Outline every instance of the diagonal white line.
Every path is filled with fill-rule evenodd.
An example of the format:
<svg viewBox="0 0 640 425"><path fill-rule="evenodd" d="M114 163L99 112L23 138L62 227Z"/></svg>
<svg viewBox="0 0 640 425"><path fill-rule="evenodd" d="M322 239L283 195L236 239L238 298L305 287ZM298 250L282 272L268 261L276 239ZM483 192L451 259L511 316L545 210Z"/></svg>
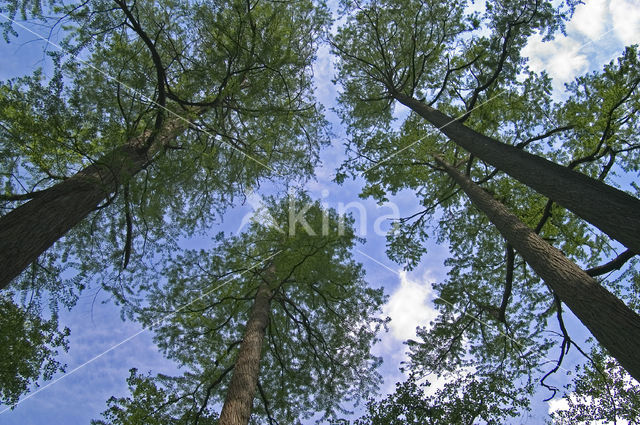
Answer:
<svg viewBox="0 0 640 425"><path fill-rule="evenodd" d="M179 119L192 126L208 136L215 139L214 135L205 129L200 127L191 121L179 114L160 104L139 91L124 83L87 61L82 59L64 48L58 44L39 34L17 21L0 12L0 16L16 25L61 51L72 56L75 60L105 76L108 80L113 81L121 85L127 89L133 94L139 95L141 99L155 105ZM222 139L218 139L220 142L225 144L253 161L275 173L281 175L276 170L230 143L226 142Z"/></svg>
<svg viewBox="0 0 640 425"><path fill-rule="evenodd" d="M282 252L282 250L280 250L245 270L237 275L232 277L213 288L208 291L202 293L196 298L152 323L107 349L81 364L70 371L44 385L37 390L27 395L12 406L7 407L0 412L1 414L13 409L20 404L25 401L48 388L81 369L85 366L90 364L122 345L133 339L142 333L160 324L192 304L222 287L226 285L235 279L247 273Z"/></svg>
<svg viewBox="0 0 640 425"><path fill-rule="evenodd" d="M425 135L408 145L391 154L387 157L379 161L361 173L363 175L382 164L388 161L397 155L417 144L424 140L429 134L425 134ZM459 115L437 129L439 131L456 121L465 115L472 112L504 94L508 89L504 89L485 101L477 104L474 108ZM603 33L597 38L593 39L588 42L583 44L573 51L572 53L576 53L583 49L583 48L600 40L609 33L615 30L619 26L613 26L612 28Z"/></svg>

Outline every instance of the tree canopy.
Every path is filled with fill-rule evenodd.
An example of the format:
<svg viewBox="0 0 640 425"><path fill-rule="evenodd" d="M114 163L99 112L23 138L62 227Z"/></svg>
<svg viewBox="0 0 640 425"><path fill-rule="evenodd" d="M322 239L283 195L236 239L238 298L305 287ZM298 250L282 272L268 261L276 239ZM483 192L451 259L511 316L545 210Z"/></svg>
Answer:
<svg viewBox="0 0 640 425"><path fill-rule="evenodd" d="M161 239L171 241L171 235L191 233L204 228L247 187L256 187L265 179L295 179L310 175L317 158L319 147L326 143L324 119L314 102L311 68L319 38L323 35L329 17L323 6L301 1L293 5L274 2L231 2L202 4L97 2L66 5L56 8L69 25L64 45L71 58L56 52L56 73L49 82L43 81L41 72L2 85L3 207L9 210L22 200L31 199L2 218L8 222L2 252L15 263L22 246L13 233L26 218L29 203L36 205L34 214L47 214L62 193L78 193L87 183L102 190L97 196L103 201L86 207L91 218L81 222L65 240L68 252L77 258L92 248L106 254L104 259L96 265L95 256L90 254L73 265L81 269L94 265L91 274L109 265L119 271L124 264L146 256L145 242ZM79 182L77 177L93 165L98 177L87 176ZM54 210L52 221L71 213ZM127 148L144 157L133 158ZM79 63L73 55L87 56Z"/></svg>
<svg viewBox="0 0 640 425"><path fill-rule="evenodd" d="M32 305L71 307L84 287L98 284L113 292L121 303L138 292L147 266L156 257L177 248L177 239L208 229L221 213L250 187L258 187L262 182L303 179L312 173L320 147L326 144L326 122L313 97L312 66L318 44L329 22L325 6L301 0L293 4L277 2L202 2L198 3L101 1L62 4L54 1L43 9L38 2L7 3L10 17L19 10L52 23L50 12L59 17L65 33L61 51L52 51L53 75L48 77L41 71L0 84L0 209L0 248L2 288L19 272L10 289L44 300Z"/></svg>
<svg viewBox="0 0 640 425"><path fill-rule="evenodd" d="M415 192L423 209L398 221L388 236L388 256L412 268L418 265L425 252L425 240L435 234L439 241L446 242L451 253L449 279L434 286L439 315L432 325L419 329L417 341L409 341L410 361L407 367L420 379L435 374L452 381L464 380L469 366L477 377L488 377L485 386L501 377L517 383L525 394L536 388L536 380L554 391L545 381L558 367L548 366L550 354L560 350L559 366L567 349L577 343L565 330L561 303L496 230L492 229L486 216L467 200L462 192L431 160L433 153L444 157L516 214L527 225L587 270L591 276L600 276L624 266L632 270L633 250L623 252L604 234L592 230L588 224L549 199L464 150L445 129L463 123L478 134L533 153L601 181L616 185L616 170L638 171L637 144L631 134L638 134L636 110L638 103L637 48L631 45L620 58L568 85L564 100L552 99L550 77L530 71L520 53L528 36L537 31L552 37L576 5L560 4L558 9L542 2L505 3L488 1L482 14L470 11L466 2L343 2L349 15L332 40L333 51L338 57L338 81L343 86L339 110L349 132L347 156L337 180L363 176L367 183L361 194L383 201L406 188ZM629 280L600 280L637 312L637 304ZM449 116L436 124L424 119L419 108L433 108ZM394 400L403 400L413 386L399 387ZM492 420L500 421L506 411L494 404ZM387 405L385 401L372 407L372 412Z"/></svg>
<svg viewBox="0 0 640 425"><path fill-rule="evenodd" d="M350 250L357 241L349 218L338 216L334 210L325 210L305 196L269 202L268 210L277 225L269 226L255 222L246 233L226 238L219 234L216 246L206 251L188 251L176 257L161 274L167 277L167 284L158 283L150 294L149 305L139 313L142 321L154 329L156 342L164 353L187 370L179 377L146 377L133 371L129 381L132 397L112 398L104 415L108 423L127 424L142 420L149 423L214 423L217 416L216 406L224 396L253 299L261 284L268 283L271 291L271 304L262 357L252 423L293 423L319 415L322 420L331 420L346 412L343 402L353 403L373 395L381 380L376 369L381 360L371 354L370 347L376 340L376 334L386 321L380 318L380 308L385 299L381 289L372 289L365 281L362 266L352 259ZM298 211L304 212L303 219L297 222Z"/></svg>
<svg viewBox="0 0 640 425"><path fill-rule="evenodd" d="M47 380L52 378L59 371L64 372L65 368L56 358L60 351L68 351L68 342L69 328L59 329L56 311L49 319L42 319L37 305L28 303L25 307L15 303L11 296L4 294L0 299L0 323L1 335L0 354L2 361L0 368L0 404L13 405L18 401L20 397L28 392L32 384L40 379Z"/></svg>
<svg viewBox="0 0 640 425"><path fill-rule="evenodd" d="M479 187L487 200L504 209L548 250L541 259L553 263L553 252L569 260L570 270L635 315L640 312L638 263L640 187L627 177L640 171L639 142L640 78L638 45L627 47L618 58L569 82L561 94L553 93L550 75L531 70L522 51L534 33L548 41L562 34L579 1L342 0L336 31L330 31L330 13L323 1L247 1L93 0L89 2L5 0L1 8L8 18L33 18L62 31L60 50L47 53L53 69L0 82L0 267L1 371L0 402L14 404L34 384L64 370L56 355L67 348L69 331L58 327L59 308L71 308L87 286L106 288L129 317L152 329L159 349L185 371L176 377L130 370L129 396L112 396L98 424L216 423L260 289L268 286L269 312L251 423L297 423L311 420L348 422L352 405L367 401L364 413L355 424L504 423L530 410L533 394L542 389L551 398L563 391L553 383L572 351L583 359L563 393L568 409L552 414L551 423L638 420L638 384L598 341L582 342L566 318L567 296L532 264L518 240L511 240L463 186ZM211 249L183 250L184 240L207 232L249 191L268 184L295 186L314 176L322 148L330 143L329 125L315 97L313 68L319 46L327 41L336 60L337 112L349 134L335 180L342 184L350 177L364 182L360 196L384 203L400 192L412 193L421 207L396 221L387 235L387 256L411 271L425 263L429 238L448 246L447 277L433 284L437 317L406 342L408 357L402 368L408 378L380 400L380 359L370 349L386 320L379 315L386 296L365 282L363 267L351 258L357 239L351 221L302 194L266 203L271 221L259 220L241 235L215 237ZM5 40L14 40L17 22L3 22ZM619 329L611 328L611 338L624 346ZM290 210L305 206L304 220Z"/></svg>

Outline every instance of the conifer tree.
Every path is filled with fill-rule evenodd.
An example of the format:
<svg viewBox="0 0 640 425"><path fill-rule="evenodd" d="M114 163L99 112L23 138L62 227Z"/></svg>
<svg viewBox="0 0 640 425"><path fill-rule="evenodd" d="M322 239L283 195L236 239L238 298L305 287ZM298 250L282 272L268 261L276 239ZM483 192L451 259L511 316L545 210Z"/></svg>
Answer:
<svg viewBox="0 0 640 425"><path fill-rule="evenodd" d="M352 259L350 250L357 241L350 217L339 217L334 210L324 210L305 195L270 203L268 209L272 221L253 224L246 233L228 238L219 237L213 249L187 253L176 258L168 268L167 285L158 285L141 317L154 328L156 342L163 351L186 369L184 375L176 377L140 375L134 370L129 381L132 396L110 399L103 415L108 424L127 424L142 420L146 423L169 424L217 423L234 424L261 423L295 423L312 416L327 421L337 418L351 404L372 395L381 381L376 369L381 360L371 354L370 349L384 320L379 317L384 297L381 289L371 289L365 281L362 266ZM217 416L223 401L222 414Z"/></svg>

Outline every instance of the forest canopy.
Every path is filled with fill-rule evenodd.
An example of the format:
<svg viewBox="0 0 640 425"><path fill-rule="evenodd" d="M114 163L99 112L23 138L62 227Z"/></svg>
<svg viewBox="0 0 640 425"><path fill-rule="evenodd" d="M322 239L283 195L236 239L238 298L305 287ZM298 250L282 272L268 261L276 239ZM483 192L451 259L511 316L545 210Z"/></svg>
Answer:
<svg viewBox="0 0 640 425"><path fill-rule="evenodd" d="M18 67L18 73L0 81L0 376L0 402L7 406L0 415L20 421L22 400L43 396L49 385L92 364L75 367L73 318L97 299L153 339L153 348L176 373L150 371L140 358L117 363L121 383L90 413L94 424L286 424L290 423L411 424L503 424L529 418L550 423L635 423L640 421L640 213L640 120L640 52L637 44L608 46L612 56L578 68L560 91L551 64L539 70L527 56L534 39L543 46L571 38L589 5L575 1L507 0L466 1L346 0L328 6L323 1L223 0L92 0L79 2L4 0L0 5L5 47L37 37L44 48L41 68ZM607 0L609 29L578 48L583 49L616 32L616 0ZM388 306L402 288L417 299L406 298L399 314ZM379 210L390 204L394 213L384 221ZM394 322L412 328L396 337Z"/></svg>

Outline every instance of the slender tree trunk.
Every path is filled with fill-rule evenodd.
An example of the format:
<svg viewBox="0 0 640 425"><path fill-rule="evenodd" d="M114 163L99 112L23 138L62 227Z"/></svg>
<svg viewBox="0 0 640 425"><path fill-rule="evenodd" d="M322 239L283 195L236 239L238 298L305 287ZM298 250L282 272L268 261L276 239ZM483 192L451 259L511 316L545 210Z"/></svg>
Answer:
<svg viewBox="0 0 640 425"><path fill-rule="evenodd" d="M151 133L147 132L110 152L95 163L87 167L68 179L53 186L0 218L0 289L4 288L40 255L102 203L123 183L145 168L155 157L165 144L184 132L188 125L186 121L176 118L166 121L161 132L156 135L151 146L147 148L142 146Z"/></svg>
<svg viewBox="0 0 640 425"><path fill-rule="evenodd" d="M464 191L478 209L484 212L505 238L520 254L533 269L551 288L589 330L600 343L640 383L640 316L602 286L593 278L566 257L557 249L550 245L523 223L502 204L464 175L440 158L435 159Z"/></svg>
<svg viewBox="0 0 640 425"><path fill-rule="evenodd" d="M431 107L413 98L400 93L393 93L395 98L434 125L455 143L475 156L488 163L564 207L595 226L614 239L619 241L636 253L640 253L640 200L588 176L478 133Z"/></svg>
<svg viewBox="0 0 640 425"><path fill-rule="evenodd" d="M235 365L233 373L220 416L219 425L247 425L251 414L253 400L256 392L259 372L259 365L261 357L263 341L269 320L270 305L272 293L266 283L259 287L251 312Z"/></svg>

